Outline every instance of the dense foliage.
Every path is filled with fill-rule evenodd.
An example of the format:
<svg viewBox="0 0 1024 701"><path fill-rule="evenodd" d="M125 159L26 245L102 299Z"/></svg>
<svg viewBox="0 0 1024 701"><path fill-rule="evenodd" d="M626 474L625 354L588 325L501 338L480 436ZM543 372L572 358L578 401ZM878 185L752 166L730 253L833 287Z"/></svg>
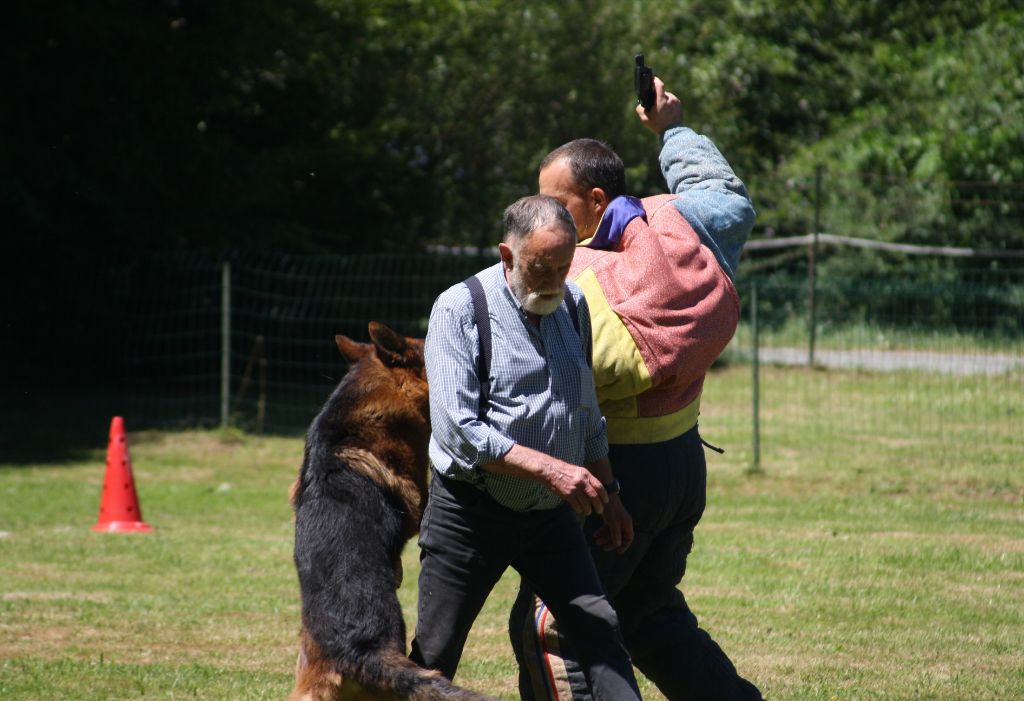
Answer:
<svg viewBox="0 0 1024 701"><path fill-rule="evenodd" d="M100 3L22 3L13 10L13 34L2 50L14 72L5 114L4 194L19 242L105 240L172 246L348 251L404 248L423 241L493 242L500 208L533 188L536 162L551 147L581 134L604 138L624 155L636 191L657 190L656 144L631 115L631 58L639 50L685 101L692 126L714 137L756 194L764 226L783 231L801 227L801 198L818 163L831 175L865 174L831 203L832 226L870 214L882 223L899 203L890 199L892 177L922 190L926 213L909 227L871 226L880 236L964 245L1021 246L1020 229L951 224L981 216L983 225L1006 211L983 214L948 202L985 198L961 182L1024 183L1024 12L1016 1L767 1L636 1L357 0L134 3L114 0ZM1002 208L1020 209L1020 189Z"/></svg>
<svg viewBox="0 0 1024 701"><path fill-rule="evenodd" d="M8 74L0 176L6 221L8 306L44 316L72 300L73 320L47 329L35 322L8 322L14 337L86 330L102 301L83 271L104 265L127 265L142 252L167 248L335 253L408 250L430 243L489 245L496 241L501 208L535 188L536 165L547 151L572 137L593 136L610 142L627 163L632 190L643 195L660 189L656 141L633 116L632 56L639 51L684 101L690 126L713 137L748 184L760 212L757 236L806 233L812 226L816 168L823 173L822 227L828 231L897 241L997 248L1024 248L1024 10L1015 0L908 0L894 4L875 0L635 0L611 3L600 0L362 0L87 2L17 0L7 8L8 37L0 48ZM866 269L890 264L865 256Z"/></svg>

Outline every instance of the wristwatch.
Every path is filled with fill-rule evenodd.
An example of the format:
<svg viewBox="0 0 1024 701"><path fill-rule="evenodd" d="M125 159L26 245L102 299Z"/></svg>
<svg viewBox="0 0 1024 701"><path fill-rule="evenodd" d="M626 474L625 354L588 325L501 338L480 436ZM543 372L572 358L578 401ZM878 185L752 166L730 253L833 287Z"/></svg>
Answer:
<svg viewBox="0 0 1024 701"><path fill-rule="evenodd" d="M613 478L611 482L602 485L608 495L618 494L620 492L621 486L618 480Z"/></svg>

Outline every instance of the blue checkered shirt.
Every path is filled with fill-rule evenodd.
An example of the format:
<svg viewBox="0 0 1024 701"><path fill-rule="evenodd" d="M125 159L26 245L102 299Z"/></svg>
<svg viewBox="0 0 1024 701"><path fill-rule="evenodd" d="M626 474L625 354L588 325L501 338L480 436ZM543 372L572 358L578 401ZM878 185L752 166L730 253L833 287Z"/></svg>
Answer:
<svg viewBox="0 0 1024 701"><path fill-rule="evenodd" d="M430 462L443 476L475 483L503 506L519 511L548 509L560 504L560 498L540 482L492 472L478 467L503 457L517 443L576 465L585 465L608 455L605 421L597 403L592 374L580 338L589 336L590 324L586 301L577 285L567 282L579 309L581 334L577 334L565 303L555 313L541 318L539 329L531 324L506 283L501 262L477 274L488 302L492 339L490 371L490 403L484 423L478 417L480 386L478 375L479 338L469 289L461 282L439 295L432 309L425 345L426 366L429 384L432 431L429 447Z"/></svg>

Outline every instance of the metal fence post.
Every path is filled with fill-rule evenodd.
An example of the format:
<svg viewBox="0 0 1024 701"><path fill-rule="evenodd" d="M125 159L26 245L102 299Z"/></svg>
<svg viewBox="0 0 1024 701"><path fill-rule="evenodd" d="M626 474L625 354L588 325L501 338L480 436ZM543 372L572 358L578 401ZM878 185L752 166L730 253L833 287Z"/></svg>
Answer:
<svg viewBox="0 0 1024 701"><path fill-rule="evenodd" d="M756 283L752 282L750 302L751 310L752 360L752 463L750 467L750 472L761 472L759 424L759 337L757 307L757 290Z"/></svg>
<svg viewBox="0 0 1024 701"><path fill-rule="evenodd" d="M229 424L230 375L231 307L231 270L229 261L224 261L222 265L221 330L221 382L220 423L222 428L227 428Z"/></svg>
<svg viewBox="0 0 1024 701"><path fill-rule="evenodd" d="M822 167L819 163L815 170L815 189L812 243L808 253L809 262L808 269L809 334L808 367L814 367L814 359L816 336L816 301L815 297L816 285L816 260L818 253L818 246L820 227Z"/></svg>

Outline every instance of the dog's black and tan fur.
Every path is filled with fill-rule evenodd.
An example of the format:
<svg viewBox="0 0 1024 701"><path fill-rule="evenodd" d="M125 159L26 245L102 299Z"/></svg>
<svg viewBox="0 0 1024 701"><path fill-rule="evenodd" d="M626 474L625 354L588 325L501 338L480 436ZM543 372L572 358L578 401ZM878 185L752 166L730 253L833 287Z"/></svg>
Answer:
<svg viewBox="0 0 1024 701"><path fill-rule="evenodd" d="M428 398L422 340L405 338L382 324L370 322L371 345L336 336L336 344L351 366L307 432L304 462L291 496L295 514L295 557L302 597L301 649L296 671L296 684L288 701L362 701L452 699L475 701L489 698L454 686L437 673L420 668L408 659L405 652L406 629L396 591L402 579L400 555L406 541L417 533L426 495L427 446L430 432Z"/></svg>

